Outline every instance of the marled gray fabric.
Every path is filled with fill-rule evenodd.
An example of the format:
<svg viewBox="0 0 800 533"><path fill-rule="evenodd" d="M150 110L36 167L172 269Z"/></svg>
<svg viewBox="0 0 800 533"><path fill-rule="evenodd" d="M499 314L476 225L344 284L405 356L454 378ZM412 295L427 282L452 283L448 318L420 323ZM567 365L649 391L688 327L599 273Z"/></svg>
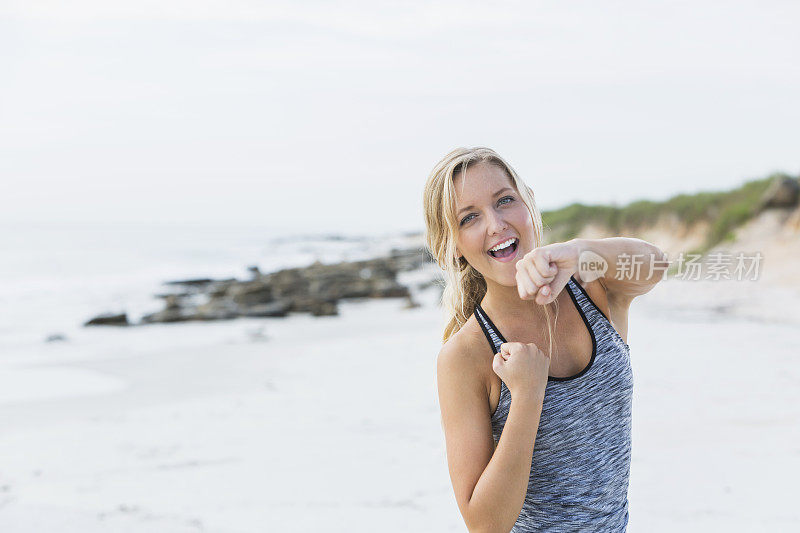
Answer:
<svg viewBox="0 0 800 533"><path fill-rule="evenodd" d="M592 336L593 350L589 365L579 373L567 378L548 378L540 421L535 442L528 488L523 506L512 532L596 532L625 531L628 520L628 489L631 443L631 415L633 378L629 355L629 347L573 277L565 286ZM499 441L509 410L511 398L508 388L501 382L500 400L492 419L492 429L495 442ZM474 312L496 354L505 340L479 305Z"/></svg>

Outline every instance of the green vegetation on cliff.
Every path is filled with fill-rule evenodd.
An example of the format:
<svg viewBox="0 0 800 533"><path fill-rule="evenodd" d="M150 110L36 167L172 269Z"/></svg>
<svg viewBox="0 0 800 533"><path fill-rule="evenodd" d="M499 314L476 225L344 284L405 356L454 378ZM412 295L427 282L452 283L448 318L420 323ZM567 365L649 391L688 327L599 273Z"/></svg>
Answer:
<svg viewBox="0 0 800 533"><path fill-rule="evenodd" d="M574 203L562 208L542 213L543 223L551 232L549 241L555 242L568 240L578 235L586 225L594 224L607 228L610 235L655 225L662 216L674 215L683 223L689 226L701 221L708 221L711 225L705 245L698 252L703 252L716 244L732 237L732 230L758 214L764 192L773 180L783 178L786 174L774 174L766 178L749 181L734 190L691 194L680 194L663 201L638 200L621 207Z"/></svg>

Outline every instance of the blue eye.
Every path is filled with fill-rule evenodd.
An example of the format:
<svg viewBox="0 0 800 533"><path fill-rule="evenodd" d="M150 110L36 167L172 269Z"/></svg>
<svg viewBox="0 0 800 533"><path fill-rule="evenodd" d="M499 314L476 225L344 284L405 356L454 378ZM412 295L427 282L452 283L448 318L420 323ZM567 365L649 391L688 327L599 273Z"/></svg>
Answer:
<svg viewBox="0 0 800 533"><path fill-rule="evenodd" d="M502 201L507 199L511 201L514 201L514 198L510 196L508 196L500 199L499 202L503 202Z"/></svg>
<svg viewBox="0 0 800 533"><path fill-rule="evenodd" d="M470 217L475 216L474 214L469 214L471 215L467 215L464 219L461 220L460 225L463 225L471 219Z"/></svg>
<svg viewBox="0 0 800 533"><path fill-rule="evenodd" d="M510 196L506 196L497 201L499 205L505 205L514 201L514 197ZM469 214L461 220L459 225L463 225L471 220L471 217L476 216L475 214ZM509 200L509 202L502 202L505 200Z"/></svg>

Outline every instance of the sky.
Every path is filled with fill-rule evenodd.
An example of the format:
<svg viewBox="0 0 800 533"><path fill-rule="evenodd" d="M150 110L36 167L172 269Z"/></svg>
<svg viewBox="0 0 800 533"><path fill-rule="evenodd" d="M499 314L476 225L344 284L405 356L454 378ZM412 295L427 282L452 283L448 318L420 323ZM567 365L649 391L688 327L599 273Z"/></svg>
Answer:
<svg viewBox="0 0 800 533"><path fill-rule="evenodd" d="M0 6L0 67L4 74L0 89L0 225L9 228L33 224L259 226L284 234L422 231L422 188L433 165L455 146L488 146L502 154L533 189L540 209L553 209L573 202L622 204L641 198L660 200L678 193L730 188L777 171L800 173L800 3L787 1L555 2L376 2L141 0L134 2L5 0Z"/></svg>

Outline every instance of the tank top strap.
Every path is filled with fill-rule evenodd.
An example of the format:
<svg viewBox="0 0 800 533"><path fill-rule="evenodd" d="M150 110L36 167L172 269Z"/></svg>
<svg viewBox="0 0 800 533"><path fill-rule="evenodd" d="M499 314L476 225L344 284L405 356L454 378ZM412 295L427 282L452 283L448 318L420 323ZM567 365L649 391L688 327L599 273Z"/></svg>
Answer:
<svg viewBox="0 0 800 533"><path fill-rule="evenodd" d="M474 314L482 330L495 354L500 352L500 344L507 342L488 316L482 308L479 303L476 303Z"/></svg>
<svg viewBox="0 0 800 533"><path fill-rule="evenodd" d="M567 285L575 302L591 327L595 328L604 322L609 320L605 315L593 301L586 291L574 277L574 275L570 277Z"/></svg>

